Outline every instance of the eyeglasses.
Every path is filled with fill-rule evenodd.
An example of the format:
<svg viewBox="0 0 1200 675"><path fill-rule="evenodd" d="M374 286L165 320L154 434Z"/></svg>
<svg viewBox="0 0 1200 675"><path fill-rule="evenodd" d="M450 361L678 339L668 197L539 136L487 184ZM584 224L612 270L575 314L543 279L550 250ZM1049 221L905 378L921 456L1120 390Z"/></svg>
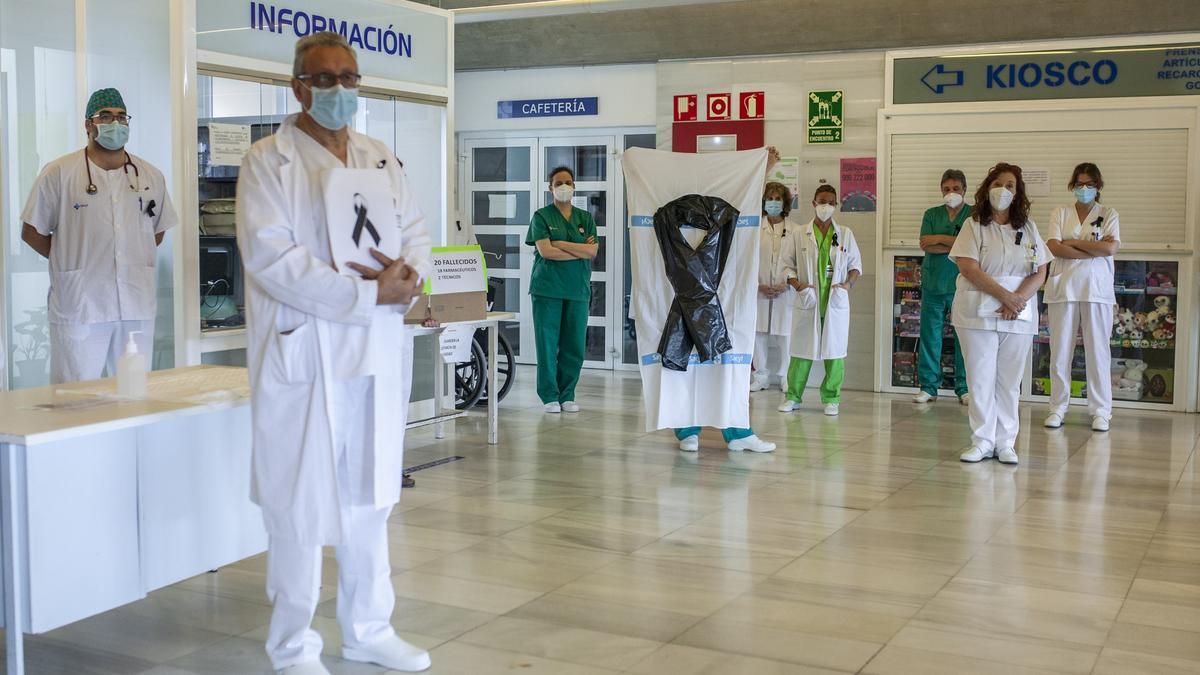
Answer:
<svg viewBox="0 0 1200 675"><path fill-rule="evenodd" d="M330 88L339 83L344 87L350 89L357 88L362 78L360 74L356 73L344 72L339 75L327 72L299 75L295 77L302 81L312 81L310 86L322 89Z"/></svg>
<svg viewBox="0 0 1200 675"><path fill-rule="evenodd" d="M92 119L102 124L110 124L116 122L127 126L132 119L130 115L123 113L99 112L92 116Z"/></svg>

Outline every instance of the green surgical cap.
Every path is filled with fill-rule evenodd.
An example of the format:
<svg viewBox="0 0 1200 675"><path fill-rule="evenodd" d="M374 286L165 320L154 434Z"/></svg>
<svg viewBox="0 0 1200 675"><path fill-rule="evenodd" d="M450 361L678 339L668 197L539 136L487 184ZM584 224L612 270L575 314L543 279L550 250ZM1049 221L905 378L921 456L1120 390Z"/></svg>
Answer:
<svg viewBox="0 0 1200 675"><path fill-rule="evenodd" d="M118 108L125 110L125 104L119 91L114 88L106 88L95 91L88 100L85 117L91 118L97 111L108 108Z"/></svg>

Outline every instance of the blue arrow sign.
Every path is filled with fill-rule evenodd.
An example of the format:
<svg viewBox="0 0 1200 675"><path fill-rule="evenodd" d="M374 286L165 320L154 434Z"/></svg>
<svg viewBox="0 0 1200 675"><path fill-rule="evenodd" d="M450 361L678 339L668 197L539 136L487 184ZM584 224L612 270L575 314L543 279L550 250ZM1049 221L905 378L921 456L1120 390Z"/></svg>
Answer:
<svg viewBox="0 0 1200 675"><path fill-rule="evenodd" d="M939 63L933 67L921 78L921 82L936 94L942 94L945 88L950 87L962 86L963 82L963 71L959 70L946 70L945 65ZM932 80L930 76L936 76Z"/></svg>

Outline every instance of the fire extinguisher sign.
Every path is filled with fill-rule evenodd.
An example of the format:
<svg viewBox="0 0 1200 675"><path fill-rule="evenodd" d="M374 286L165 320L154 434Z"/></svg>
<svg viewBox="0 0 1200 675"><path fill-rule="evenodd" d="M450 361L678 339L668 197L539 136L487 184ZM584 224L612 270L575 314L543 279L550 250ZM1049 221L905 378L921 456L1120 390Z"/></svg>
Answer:
<svg viewBox="0 0 1200 675"><path fill-rule="evenodd" d="M765 103L765 92L744 92L739 95L739 117L746 120L761 119L765 117L764 113Z"/></svg>

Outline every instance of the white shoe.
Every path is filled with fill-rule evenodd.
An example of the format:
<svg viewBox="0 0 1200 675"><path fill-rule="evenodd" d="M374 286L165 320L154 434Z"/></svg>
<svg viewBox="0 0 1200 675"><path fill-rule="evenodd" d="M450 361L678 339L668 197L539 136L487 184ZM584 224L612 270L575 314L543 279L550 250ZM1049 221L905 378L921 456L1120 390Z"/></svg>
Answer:
<svg viewBox="0 0 1200 675"><path fill-rule="evenodd" d="M568 413L576 413L580 412L580 406L576 402L572 401L568 401L561 404L561 411Z"/></svg>
<svg viewBox="0 0 1200 675"><path fill-rule="evenodd" d="M766 453L773 452L776 448L776 443L761 440L755 435L751 435L747 437L733 440L728 443L728 449L735 452L746 451L757 453Z"/></svg>
<svg viewBox="0 0 1200 675"><path fill-rule="evenodd" d="M428 652L394 635L372 645L354 648L343 647L342 657L347 660L377 664L389 669L404 672L421 672L431 667L431 660Z"/></svg>
<svg viewBox="0 0 1200 675"><path fill-rule="evenodd" d="M551 403L544 404L544 413L550 413L557 414L562 412L562 406L556 402Z"/></svg>
<svg viewBox="0 0 1200 675"><path fill-rule="evenodd" d="M1056 412L1048 414L1044 421L1044 427L1055 429L1062 427L1064 420L1063 415Z"/></svg>
<svg viewBox="0 0 1200 675"><path fill-rule="evenodd" d="M761 391L768 388L769 385L766 381L755 378L752 378L750 385L750 392L756 392Z"/></svg>
<svg viewBox="0 0 1200 675"><path fill-rule="evenodd" d="M827 416L839 416L840 407L838 403L831 403L824 406L824 414Z"/></svg>
<svg viewBox="0 0 1200 675"><path fill-rule="evenodd" d="M996 453L996 457L999 462L1005 464L1014 465L1018 465L1018 457L1015 449L1010 447L1011 448L1003 448Z"/></svg>
<svg viewBox="0 0 1200 675"><path fill-rule="evenodd" d="M1102 432L1107 432L1110 428L1110 420L1101 416L1093 416L1091 427L1093 431Z"/></svg>
<svg viewBox="0 0 1200 675"><path fill-rule="evenodd" d="M964 406L969 406L971 398L971 396L969 392L958 397L959 403Z"/></svg>
<svg viewBox="0 0 1200 675"><path fill-rule="evenodd" d="M912 399L914 403L922 404L929 403L937 398L925 391L920 391L918 394L914 395Z"/></svg>
<svg viewBox="0 0 1200 675"><path fill-rule="evenodd" d="M315 660L293 665L277 671L281 675L331 675L330 671L326 668L320 660Z"/></svg>
<svg viewBox="0 0 1200 675"><path fill-rule="evenodd" d="M679 441L679 450L685 452L698 452L699 446L699 439L698 435L693 435L684 438Z"/></svg>
<svg viewBox="0 0 1200 675"><path fill-rule="evenodd" d="M785 395L788 391L788 384L786 376L781 378L780 387L780 392Z"/></svg>
<svg viewBox="0 0 1200 675"><path fill-rule="evenodd" d="M800 402L789 399L785 397L783 401L779 406L777 411L784 413L791 412L800 408Z"/></svg>
<svg viewBox="0 0 1200 675"><path fill-rule="evenodd" d="M977 446L972 446L971 448L960 455L960 461L968 463L975 463L994 457L994 450L985 450Z"/></svg>

